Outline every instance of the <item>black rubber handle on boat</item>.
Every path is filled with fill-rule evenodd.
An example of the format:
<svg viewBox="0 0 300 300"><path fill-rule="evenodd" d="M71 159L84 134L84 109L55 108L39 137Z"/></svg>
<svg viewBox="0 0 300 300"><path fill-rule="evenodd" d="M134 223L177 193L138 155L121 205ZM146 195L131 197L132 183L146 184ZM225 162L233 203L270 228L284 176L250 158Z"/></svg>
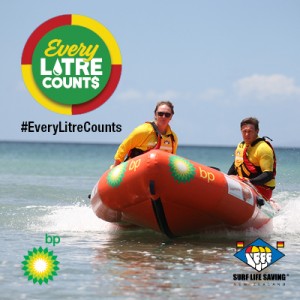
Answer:
<svg viewBox="0 0 300 300"><path fill-rule="evenodd" d="M151 195L155 195L155 184L153 180L150 180L149 187Z"/></svg>
<svg viewBox="0 0 300 300"><path fill-rule="evenodd" d="M156 218L156 220L161 231L163 233L170 238L174 238L175 237L171 231L168 225L167 219L165 214L162 202L160 198L154 199L151 198L152 206L154 214ZM155 195L155 182L152 180L150 180L149 187L151 195Z"/></svg>
<svg viewBox="0 0 300 300"><path fill-rule="evenodd" d="M212 166L207 166L209 167L216 170L221 171L220 168Z"/></svg>

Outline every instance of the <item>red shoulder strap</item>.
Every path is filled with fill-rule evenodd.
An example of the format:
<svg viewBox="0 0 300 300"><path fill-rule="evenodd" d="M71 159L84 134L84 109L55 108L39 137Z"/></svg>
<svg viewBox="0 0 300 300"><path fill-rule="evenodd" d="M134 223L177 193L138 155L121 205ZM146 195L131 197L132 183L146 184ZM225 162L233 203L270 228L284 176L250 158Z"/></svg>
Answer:
<svg viewBox="0 0 300 300"><path fill-rule="evenodd" d="M248 154L247 151L249 146L246 145L246 146L243 153L243 162L246 167L250 173L254 174L258 173L256 168L254 164L252 164L248 158Z"/></svg>

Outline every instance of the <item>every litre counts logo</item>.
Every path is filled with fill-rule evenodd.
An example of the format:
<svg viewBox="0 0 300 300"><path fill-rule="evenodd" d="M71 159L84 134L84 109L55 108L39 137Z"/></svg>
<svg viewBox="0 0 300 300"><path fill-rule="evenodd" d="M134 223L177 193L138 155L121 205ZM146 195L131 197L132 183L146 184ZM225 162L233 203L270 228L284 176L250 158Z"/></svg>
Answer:
<svg viewBox="0 0 300 300"><path fill-rule="evenodd" d="M98 22L90 18L79 15L62 15L53 18L40 25L30 36L24 48L22 56L22 70L24 82L32 95L38 102L46 108L57 113L69 115L72 114L82 114L93 110L97 108L107 101L117 87L121 74L122 64L120 50L114 38L107 28Z"/></svg>

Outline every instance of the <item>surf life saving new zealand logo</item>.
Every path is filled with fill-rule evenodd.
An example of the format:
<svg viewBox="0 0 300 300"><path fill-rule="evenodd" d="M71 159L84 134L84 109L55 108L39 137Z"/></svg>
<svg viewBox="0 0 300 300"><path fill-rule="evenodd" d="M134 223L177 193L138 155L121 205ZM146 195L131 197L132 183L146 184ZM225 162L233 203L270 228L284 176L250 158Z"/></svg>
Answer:
<svg viewBox="0 0 300 300"><path fill-rule="evenodd" d="M237 249L240 249L233 255L237 258L243 262L250 267L257 271L259 273L244 274L233 274L233 280L238 281L248 281L246 280L255 281L285 281L289 274L272 274L270 273L260 274L260 272L264 270L285 256L282 252L278 250L280 248L284 248L284 242L282 241L277 242L277 249L259 238L253 242L245 247L243 241L237 242Z"/></svg>
<svg viewBox="0 0 300 300"><path fill-rule="evenodd" d="M69 115L86 113L99 107L110 98L119 83L122 67L121 55L117 42L107 28L95 20L81 15L62 15L53 18L40 25L31 35L25 45L22 56L22 71L24 82L31 94L41 105L50 110L57 113Z"/></svg>

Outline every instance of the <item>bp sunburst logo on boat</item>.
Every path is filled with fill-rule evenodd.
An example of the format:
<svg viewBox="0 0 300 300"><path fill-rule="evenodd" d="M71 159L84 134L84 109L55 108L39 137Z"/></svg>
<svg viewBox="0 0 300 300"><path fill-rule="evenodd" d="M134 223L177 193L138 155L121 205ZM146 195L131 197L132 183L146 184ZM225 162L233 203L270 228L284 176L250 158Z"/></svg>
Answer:
<svg viewBox="0 0 300 300"><path fill-rule="evenodd" d="M196 170L193 164L187 160L181 157L173 155L174 156L170 156L169 163L170 168L172 176L176 181L181 182L188 182L195 177L196 171Z"/></svg>
<svg viewBox="0 0 300 300"><path fill-rule="evenodd" d="M51 19L39 26L32 34L29 38L24 48L22 56L22 71L25 84L34 98L41 104L48 109L60 114L80 114L88 112L97 108L107 101L117 87L121 73L121 56L119 48L115 39L108 29L98 22L90 18L79 15L62 15Z"/></svg>
<svg viewBox="0 0 300 300"><path fill-rule="evenodd" d="M121 183L125 174L126 169L128 164L128 162L124 162L124 163L118 165L110 170L107 176L107 182L110 186L114 187L118 187Z"/></svg>
<svg viewBox="0 0 300 300"><path fill-rule="evenodd" d="M23 267L24 275L28 277L28 281L32 280L34 284L38 282L41 286L44 283L48 284L49 280L53 281L54 276L57 276L57 272L59 269L58 265L59 261L56 260L57 256L53 255L53 251L48 251L48 248L43 249L42 247L37 248L33 248L32 251L28 251L28 254L24 256L25 260L22 263Z"/></svg>

